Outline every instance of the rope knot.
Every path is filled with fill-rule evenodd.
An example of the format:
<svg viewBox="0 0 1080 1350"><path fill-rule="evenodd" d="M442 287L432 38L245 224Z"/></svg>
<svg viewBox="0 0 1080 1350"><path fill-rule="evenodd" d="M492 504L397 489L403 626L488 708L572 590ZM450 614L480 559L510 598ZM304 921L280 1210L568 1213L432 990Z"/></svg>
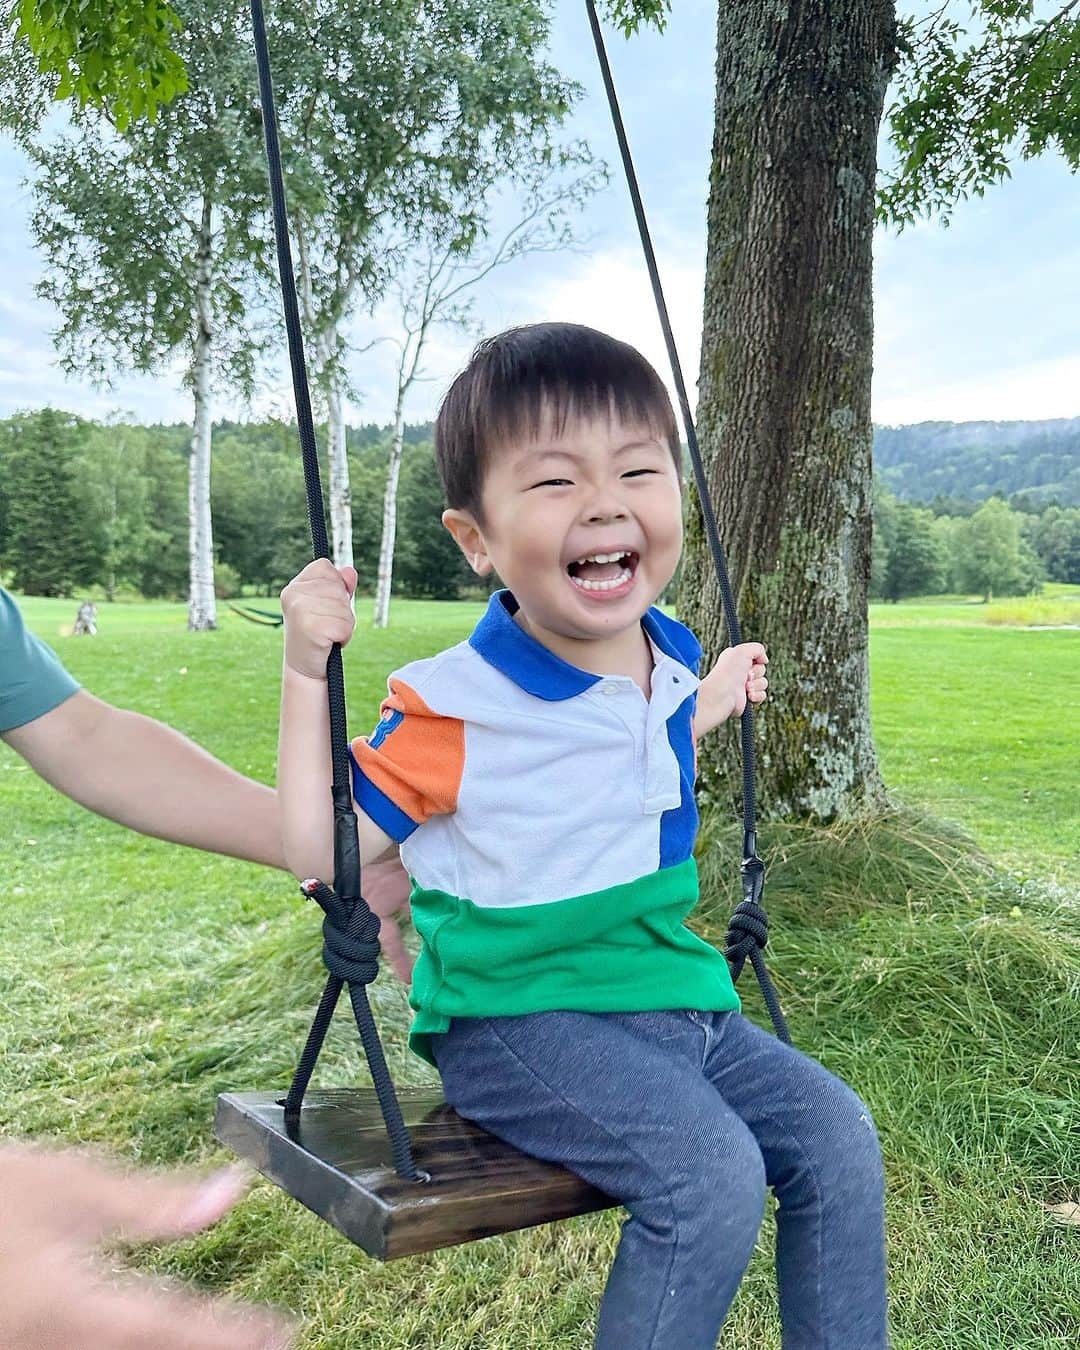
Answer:
<svg viewBox="0 0 1080 1350"><path fill-rule="evenodd" d="M764 909L752 901L744 900L733 913L729 922L726 954L729 960L746 960L755 946L762 950L766 947L768 939L768 921Z"/></svg>
<svg viewBox="0 0 1080 1350"><path fill-rule="evenodd" d="M334 975L350 984L367 985L376 979L378 972L378 959L380 948L378 937L379 921L376 915L370 915L372 922L364 924L360 934L351 936L334 926L328 914L324 920L322 928L324 940L322 956L327 969Z"/></svg>

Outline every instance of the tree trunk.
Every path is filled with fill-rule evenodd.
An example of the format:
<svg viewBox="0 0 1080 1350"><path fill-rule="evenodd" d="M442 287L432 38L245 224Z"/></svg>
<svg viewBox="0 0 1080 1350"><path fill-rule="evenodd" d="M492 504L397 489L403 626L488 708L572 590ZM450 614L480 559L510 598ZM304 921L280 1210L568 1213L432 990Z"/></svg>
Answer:
<svg viewBox="0 0 1080 1350"><path fill-rule="evenodd" d="M189 632L217 629L210 488L212 427L210 398L212 334L211 206L205 202L196 265L196 327L192 376L195 411L189 466Z"/></svg>
<svg viewBox="0 0 1080 1350"><path fill-rule="evenodd" d="M338 566L353 565L352 513L351 490L340 382L340 376L332 363L327 367L326 386L328 417L329 508L334 562Z"/></svg>
<svg viewBox="0 0 1080 1350"><path fill-rule="evenodd" d="M875 809L885 803L869 717L867 596L871 567L872 238L878 125L895 52L895 15L892 0L803 0L779 6L768 0L719 5L716 117L710 190L699 419L706 466L746 638L769 646L770 700L757 720L762 809L764 814L832 819ZM680 616L700 635L710 665L724 645L720 600L695 498L680 594ZM735 728L700 762L704 791L726 805L742 800Z"/></svg>
<svg viewBox="0 0 1080 1350"><path fill-rule="evenodd" d="M120 530L118 497L116 483L116 474L119 470L114 459L109 503L110 509L107 534L108 538L107 557L104 585L106 601L114 604L117 588L117 577L115 561L118 546L117 541Z"/></svg>
<svg viewBox="0 0 1080 1350"><path fill-rule="evenodd" d="M403 446L404 424L403 416L404 390L399 387L395 410L394 424L384 499L383 522L377 578L374 627L383 628L388 626L396 535L396 504Z"/></svg>
<svg viewBox="0 0 1080 1350"><path fill-rule="evenodd" d="M316 355L319 383L326 396L328 428L329 508L332 558L337 566L353 565L351 489L341 391L341 375L338 363L338 325L334 319L316 313L306 223L301 216L293 220L293 232L297 241L298 269L298 291L305 328L311 337Z"/></svg>

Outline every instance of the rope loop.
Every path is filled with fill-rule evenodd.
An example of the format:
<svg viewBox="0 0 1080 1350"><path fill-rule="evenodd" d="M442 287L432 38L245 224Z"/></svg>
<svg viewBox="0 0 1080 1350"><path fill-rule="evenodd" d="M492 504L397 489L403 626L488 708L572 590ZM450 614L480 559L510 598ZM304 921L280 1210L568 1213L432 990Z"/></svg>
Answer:
<svg viewBox="0 0 1080 1350"><path fill-rule="evenodd" d="M363 922L359 935L351 936L336 927L328 914L322 925L324 943L322 955L324 963L331 974L350 984L366 985L372 983L378 975L378 960L380 945L378 940L379 920L373 913L370 918L373 922Z"/></svg>

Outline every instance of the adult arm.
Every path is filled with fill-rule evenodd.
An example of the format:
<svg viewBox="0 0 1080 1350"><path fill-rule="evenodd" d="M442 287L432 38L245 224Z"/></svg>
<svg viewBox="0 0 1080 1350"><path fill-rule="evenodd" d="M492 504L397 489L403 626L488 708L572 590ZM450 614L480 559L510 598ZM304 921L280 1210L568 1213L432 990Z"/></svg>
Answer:
<svg viewBox="0 0 1080 1350"><path fill-rule="evenodd" d="M3 733L3 738L50 784L88 809L140 832L176 843L284 868L277 797L275 791L234 771L178 732L151 718L115 707L80 689L46 714Z"/></svg>
<svg viewBox="0 0 1080 1350"><path fill-rule="evenodd" d="M55 787L88 808L139 831L174 842L285 868L277 793L232 770L172 729L147 717L113 707L83 691L45 644L27 631L13 598L0 586L0 735ZM411 884L394 847L384 853L385 861L364 870L364 897L383 923L380 938L385 955L404 982L409 983L412 965L393 915L407 908Z"/></svg>
<svg viewBox="0 0 1080 1350"><path fill-rule="evenodd" d="M333 814L330 787L333 775L329 747L329 717L326 682L300 673L285 665L283 671L278 764L278 790L280 794L284 848L287 865L299 879L314 877L330 881L333 875ZM395 857L399 845L355 805L362 867Z"/></svg>

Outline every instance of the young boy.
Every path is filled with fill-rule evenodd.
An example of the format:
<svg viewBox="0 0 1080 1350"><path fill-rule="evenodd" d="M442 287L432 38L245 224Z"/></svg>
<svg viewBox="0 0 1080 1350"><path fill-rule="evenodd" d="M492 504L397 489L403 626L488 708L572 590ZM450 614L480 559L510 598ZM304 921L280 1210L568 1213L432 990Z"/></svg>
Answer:
<svg viewBox="0 0 1080 1350"><path fill-rule="evenodd" d="M777 1195L777 1268L785 1350L876 1350L887 1345L882 1170L876 1131L859 1097L819 1064L743 1019L724 956L683 924L697 901L695 740L766 693L765 648L752 642L727 650L699 682L700 646L690 631L654 606L677 566L682 544L679 438L669 400L657 375L634 349L583 326L539 323L482 342L445 397L435 425L436 454L448 505L442 519L479 576L495 570L504 583L468 641L393 673L375 734L354 742L354 784L363 861L378 860L398 844L413 882L412 916L423 943L413 978L411 1047L439 1068L448 1101L463 1115L530 1154L564 1165L624 1203L628 1217L600 1309L596 1345L609 1350L711 1350L755 1244L769 1185ZM311 565L283 593L286 631L279 780L286 859L298 876L327 876L333 868L324 666L330 643L350 638L353 572Z"/></svg>

